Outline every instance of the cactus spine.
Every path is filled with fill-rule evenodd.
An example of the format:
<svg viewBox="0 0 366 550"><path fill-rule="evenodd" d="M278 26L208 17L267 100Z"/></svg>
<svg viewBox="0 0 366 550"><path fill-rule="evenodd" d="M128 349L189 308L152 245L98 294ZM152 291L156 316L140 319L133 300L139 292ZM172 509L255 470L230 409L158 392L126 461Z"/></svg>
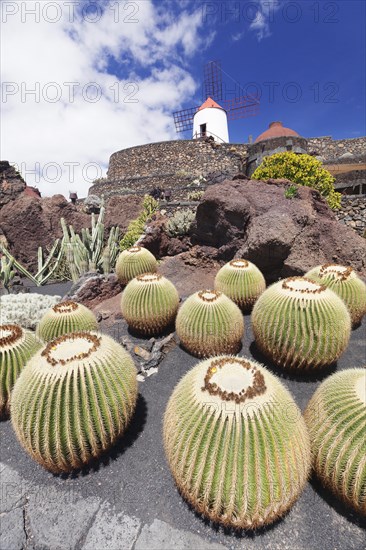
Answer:
<svg viewBox="0 0 366 550"><path fill-rule="evenodd" d="M242 313L236 304L226 296L217 290L202 290L189 297L179 309L176 321L176 331L184 348L194 355L200 357L207 357L224 353L235 353L240 349L241 339L244 333L244 323Z"/></svg>
<svg viewBox="0 0 366 550"><path fill-rule="evenodd" d="M0 325L0 418L6 418L10 412L10 395L17 378L31 356L39 350L41 346L40 342L36 339L34 333L15 324Z"/></svg>
<svg viewBox="0 0 366 550"><path fill-rule="evenodd" d="M99 336L95 333L77 332L72 334L62 336L49 343L31 359L19 377L13 391L11 401L12 424L19 441L32 458L46 468L55 473L65 472L80 468L112 446L125 430L133 414L137 398L137 388L136 369L130 355L113 339L105 335Z"/></svg>
<svg viewBox="0 0 366 550"><path fill-rule="evenodd" d="M48 342L53 339L64 334L71 333L75 331L84 331L95 330L99 327L97 321L91 310L82 305L72 301L65 301L57 304L47 311L41 320L37 328L37 334L43 341Z"/></svg>
<svg viewBox="0 0 366 550"><path fill-rule="evenodd" d="M225 294L237 304L241 308L245 311L250 311L261 293L265 290L266 286L264 277L258 268L252 263L244 259L234 259L222 267L217 274L215 278L215 288Z"/></svg>
<svg viewBox="0 0 366 550"><path fill-rule="evenodd" d="M130 328L144 334L159 334L174 321L178 309L179 301L179 296L175 287L170 281L159 274L155 273L144 273L131 280L126 287L122 294L121 305L122 314L126 320Z"/></svg>
<svg viewBox="0 0 366 550"><path fill-rule="evenodd" d="M325 264L316 267L309 271L305 276L331 289L344 301L350 312L352 322L354 326L358 325L366 313L366 284L360 279L352 268L335 264Z"/></svg>
<svg viewBox="0 0 366 550"><path fill-rule="evenodd" d="M309 279L301 277L292 277L271 285L259 298L253 309L252 316L252 325L256 343L261 352L281 367L292 369L314 369L334 363L348 346L351 328L351 321L349 313L343 301L331 290Z"/></svg>
<svg viewBox="0 0 366 550"><path fill-rule="evenodd" d="M297 406L288 391L277 378L261 365L245 358L232 356L219 356L201 362L188 372L177 385L168 403L164 418L164 445L169 465L178 488L183 496L197 511L213 521L228 527L251 529L273 522L289 509L301 493L307 480L310 466L310 446L305 423ZM296 417L296 421L288 421L288 411L291 406L291 418Z"/></svg>
<svg viewBox="0 0 366 550"><path fill-rule="evenodd" d="M157 269L157 262L154 256L145 248L138 246L134 246L122 252L117 259L116 268L116 274L118 279L123 285L127 285L128 282L139 275L146 273L155 273Z"/></svg>
<svg viewBox="0 0 366 550"><path fill-rule="evenodd" d="M366 419L366 368L353 368L336 373L323 382L310 400L305 412L305 418L309 431L311 443L313 467L321 482L337 496L361 515L366 516L366 456L365 441Z"/></svg>

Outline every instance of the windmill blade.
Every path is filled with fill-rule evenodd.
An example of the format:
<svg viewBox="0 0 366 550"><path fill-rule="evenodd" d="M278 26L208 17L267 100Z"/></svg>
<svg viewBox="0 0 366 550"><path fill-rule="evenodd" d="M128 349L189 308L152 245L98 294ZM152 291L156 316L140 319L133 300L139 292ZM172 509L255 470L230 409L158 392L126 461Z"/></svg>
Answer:
<svg viewBox="0 0 366 550"><path fill-rule="evenodd" d="M204 94L203 101L209 97L216 101L221 101L223 96L222 89L222 76L221 61L217 60L213 61L210 61L204 65Z"/></svg>
<svg viewBox="0 0 366 550"><path fill-rule="evenodd" d="M182 132L194 129L193 128L193 118L195 114L199 108L199 106L195 106L197 107L193 107L174 112L173 113L174 120L176 132Z"/></svg>
<svg viewBox="0 0 366 550"><path fill-rule="evenodd" d="M259 112L259 97L255 96L242 96L237 98L226 100L221 101L221 105L226 111L228 120L235 120L252 116L256 116Z"/></svg>

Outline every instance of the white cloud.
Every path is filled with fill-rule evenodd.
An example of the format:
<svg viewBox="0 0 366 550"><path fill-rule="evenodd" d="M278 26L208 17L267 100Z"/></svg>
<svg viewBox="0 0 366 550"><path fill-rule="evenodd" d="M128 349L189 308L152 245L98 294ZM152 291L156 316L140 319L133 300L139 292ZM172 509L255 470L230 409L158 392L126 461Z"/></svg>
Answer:
<svg viewBox="0 0 366 550"><path fill-rule="evenodd" d="M231 37L232 41L236 42L241 40L245 33L244 31L243 31L232 34Z"/></svg>
<svg viewBox="0 0 366 550"><path fill-rule="evenodd" d="M270 29L270 25L273 21L274 15L280 8L280 0L257 0L258 8L256 13L255 18L249 27L251 30L256 31L258 41L268 37L271 35Z"/></svg>
<svg viewBox="0 0 366 550"><path fill-rule="evenodd" d="M18 165L29 185L37 185L45 196L60 192L67 196L69 189L77 189L80 198L86 195L92 179L106 173L109 157L114 151L139 144L177 138L171 113L193 96L199 85L185 68L190 57L207 46L212 39L199 32L203 25L200 9L168 10L169 4L164 4L164 11L150 0L109 2L99 3L106 9L94 13L98 20L91 22L94 12L85 10L86 3L58 0L47 4L55 7L42 14L43 2L20 1L1 4L3 25L2 40L4 45L1 63L2 93L2 157ZM18 6L18 12L13 15L4 11L4 4ZM40 12L38 21L28 11L37 8ZM59 22L51 22L57 15L57 4L61 15ZM76 163L73 182L70 163ZM40 182L35 172L41 172ZM29 93L36 88L36 96ZM93 165L101 166L99 172ZM59 99L53 102L58 93ZM97 93L100 97L94 102Z"/></svg>

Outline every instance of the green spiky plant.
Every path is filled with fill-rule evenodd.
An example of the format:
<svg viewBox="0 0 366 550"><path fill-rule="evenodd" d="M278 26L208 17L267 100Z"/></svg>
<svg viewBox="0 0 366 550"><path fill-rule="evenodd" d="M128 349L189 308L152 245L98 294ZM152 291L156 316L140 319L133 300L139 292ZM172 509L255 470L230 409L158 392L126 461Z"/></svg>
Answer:
<svg viewBox="0 0 366 550"><path fill-rule="evenodd" d="M218 272L215 278L215 288L225 294L230 298L241 308L245 311L250 311L261 293L266 289L266 283L264 277L260 270L252 263L244 259L234 259L222 267Z"/></svg>
<svg viewBox="0 0 366 550"><path fill-rule="evenodd" d="M14 385L18 377L28 361L40 348L41 344L35 337L34 333L15 324L5 324L0 326L0 419L8 417L10 412L10 396Z"/></svg>
<svg viewBox="0 0 366 550"><path fill-rule="evenodd" d="M38 337L46 343L59 336L77 331L82 331L97 330L98 324L95 316L91 310L81 304L71 301L65 301L57 304L47 311L39 323L37 330Z"/></svg>
<svg viewBox="0 0 366 550"><path fill-rule="evenodd" d="M335 264L327 264L318 266L309 271L305 276L331 289L344 301L350 312L352 323L355 326L359 324L366 313L366 284L358 277L353 268Z"/></svg>
<svg viewBox="0 0 366 550"><path fill-rule="evenodd" d="M177 385L168 403L164 418L164 445L169 465L178 488L195 510L215 522L237 529L254 529L270 523L282 516L294 503L306 484L310 467L310 445L305 423L298 408L289 392L281 383L279 379L257 362L242 357L228 356L219 356L201 362L188 372Z"/></svg>
<svg viewBox="0 0 366 550"><path fill-rule="evenodd" d="M172 323L173 323L178 309L179 301L179 296L175 287L170 281L159 274L155 273L144 273L131 280L126 287L122 295L121 304L122 315L126 320L130 328L144 334L159 334Z"/></svg>
<svg viewBox="0 0 366 550"><path fill-rule="evenodd" d="M288 369L306 369L311 370L331 364L337 360L347 347L349 341L351 328L351 321L349 313L343 301L331 290L305 277L292 277L273 284L260 296L253 309L252 316L252 326L256 343L261 352L279 366Z"/></svg>
<svg viewBox="0 0 366 550"><path fill-rule="evenodd" d="M137 384L136 369L131 357L124 348L108 336L90 332L77 332L57 338L50 342L30 360L15 384L11 400L12 425L19 441L32 458L49 470L55 473L68 472L82 467L112 446L125 430L133 414L137 399Z"/></svg>
<svg viewBox="0 0 366 550"><path fill-rule="evenodd" d="M308 428L311 442L313 467L322 484L332 491L335 495L360 514L366 517L366 456L365 441L366 419L366 368L354 368L338 372L324 381L317 390L309 402L304 415Z"/></svg>
<svg viewBox="0 0 366 550"><path fill-rule="evenodd" d="M126 285L131 280L137 276L149 272L156 272L157 268L157 261L151 252L144 248L139 246L134 246L121 252L117 259L116 268L116 275L121 284Z"/></svg>
<svg viewBox="0 0 366 550"><path fill-rule="evenodd" d="M239 308L232 300L222 293L216 290L202 290L190 296L179 309L176 321L176 330L183 347L192 354L199 357L207 357L224 353L235 353L240 349L241 339L244 333L244 322L242 314Z"/></svg>

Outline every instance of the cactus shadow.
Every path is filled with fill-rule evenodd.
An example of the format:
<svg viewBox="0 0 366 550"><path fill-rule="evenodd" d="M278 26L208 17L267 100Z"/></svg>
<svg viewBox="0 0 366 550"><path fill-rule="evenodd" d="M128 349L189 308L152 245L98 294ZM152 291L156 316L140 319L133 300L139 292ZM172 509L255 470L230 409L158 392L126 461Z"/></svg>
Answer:
<svg viewBox="0 0 366 550"><path fill-rule="evenodd" d="M54 475L63 479L75 479L81 477L85 477L94 473L107 466L112 462L116 460L125 453L128 448L132 446L143 430L147 416L147 406L145 398L139 393L134 414L127 429L112 447L104 453L98 458L92 460L83 468L69 473L55 474Z"/></svg>
<svg viewBox="0 0 366 550"><path fill-rule="evenodd" d="M152 338L158 339L159 338L163 338L170 335L173 332L175 332L175 322L171 322L163 331L161 331L158 333L150 334L146 334L130 327L129 326L127 331L128 335L139 340L147 341L151 339Z"/></svg>
<svg viewBox="0 0 366 550"><path fill-rule="evenodd" d="M301 382L319 382L336 372L337 368L337 364L336 362L330 365L310 371L304 369L300 369L297 371L281 368L272 361L259 350L254 340L250 343L249 349L251 354L255 360L262 364L278 377L289 380Z"/></svg>
<svg viewBox="0 0 366 550"><path fill-rule="evenodd" d="M361 528L366 531L366 517L361 517L354 511L333 494L329 489L323 486L317 476L313 473L309 481L310 484L315 492L332 508L351 523Z"/></svg>

